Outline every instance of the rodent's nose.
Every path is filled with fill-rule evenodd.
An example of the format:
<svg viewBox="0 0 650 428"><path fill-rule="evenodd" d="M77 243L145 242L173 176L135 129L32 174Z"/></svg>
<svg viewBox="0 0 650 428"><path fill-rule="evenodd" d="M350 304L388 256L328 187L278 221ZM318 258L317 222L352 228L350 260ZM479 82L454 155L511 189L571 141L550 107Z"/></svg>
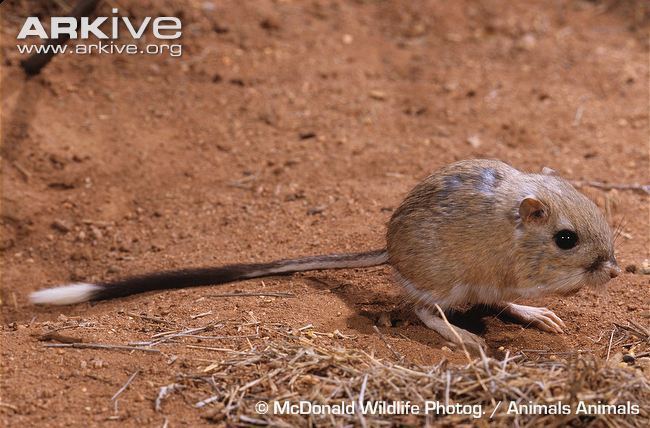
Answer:
<svg viewBox="0 0 650 428"><path fill-rule="evenodd" d="M610 278L615 278L620 275L621 271L620 267L617 266L617 265L613 265L615 266L610 267L609 272Z"/></svg>

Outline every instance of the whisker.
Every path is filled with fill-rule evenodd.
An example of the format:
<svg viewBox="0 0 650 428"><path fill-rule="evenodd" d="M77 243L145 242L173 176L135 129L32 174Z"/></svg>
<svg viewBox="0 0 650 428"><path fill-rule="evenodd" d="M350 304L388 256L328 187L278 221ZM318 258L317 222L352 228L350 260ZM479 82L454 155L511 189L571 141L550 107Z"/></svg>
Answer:
<svg viewBox="0 0 650 428"><path fill-rule="evenodd" d="M616 245L617 240L624 230L624 229L627 224L625 215L623 215L616 225L613 232L613 241Z"/></svg>
<svg viewBox="0 0 650 428"><path fill-rule="evenodd" d="M548 285L551 291L563 291L570 290L576 287L583 279L585 272L580 270L564 277L560 278L553 283ZM579 278L579 281L574 281Z"/></svg>

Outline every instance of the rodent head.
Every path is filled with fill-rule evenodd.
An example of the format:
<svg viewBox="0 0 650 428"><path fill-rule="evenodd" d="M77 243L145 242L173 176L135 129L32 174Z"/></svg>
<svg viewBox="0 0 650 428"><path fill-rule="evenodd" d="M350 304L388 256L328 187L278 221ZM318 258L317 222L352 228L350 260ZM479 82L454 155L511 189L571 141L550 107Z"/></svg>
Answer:
<svg viewBox="0 0 650 428"><path fill-rule="evenodd" d="M518 287L524 297L550 293L571 294L588 285L601 287L621 272L615 258L612 232L605 218L596 205L567 182L545 171L543 175L531 175L534 192L522 198L517 210L517 226L518 270L521 274Z"/></svg>

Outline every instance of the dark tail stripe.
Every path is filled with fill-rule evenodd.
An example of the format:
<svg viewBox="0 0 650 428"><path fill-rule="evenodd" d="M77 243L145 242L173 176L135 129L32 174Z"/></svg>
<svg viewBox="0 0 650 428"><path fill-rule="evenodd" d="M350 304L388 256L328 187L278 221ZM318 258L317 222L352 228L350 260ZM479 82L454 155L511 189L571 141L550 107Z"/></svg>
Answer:
<svg viewBox="0 0 650 428"><path fill-rule="evenodd" d="M339 254L283 260L268 263L250 264L235 264L211 268L186 269L174 271L166 271L127 278L113 282L100 283L101 289L94 294L91 300L106 300L150 291L222 284L240 280L276 275L284 275L303 271L329 269L338 269L377 266L387 262L386 250L382 249L363 253Z"/></svg>

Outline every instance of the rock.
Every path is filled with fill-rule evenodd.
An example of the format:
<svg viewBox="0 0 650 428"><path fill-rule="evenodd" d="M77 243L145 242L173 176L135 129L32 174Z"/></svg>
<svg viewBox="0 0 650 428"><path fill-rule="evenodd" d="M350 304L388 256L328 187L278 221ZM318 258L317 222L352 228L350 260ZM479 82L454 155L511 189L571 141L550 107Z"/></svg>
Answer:
<svg viewBox="0 0 650 428"><path fill-rule="evenodd" d="M261 20L259 26L263 29L269 31L275 31L280 29L280 24L275 19L271 18L266 18L262 20Z"/></svg>
<svg viewBox="0 0 650 428"><path fill-rule="evenodd" d="M622 361L627 363L631 365L635 363L635 357L631 355L627 354L622 356Z"/></svg>
<svg viewBox="0 0 650 428"><path fill-rule="evenodd" d="M314 138L318 135L314 132L310 131L305 131L307 132L300 132L299 134L299 138L302 140Z"/></svg>
<svg viewBox="0 0 650 428"><path fill-rule="evenodd" d="M92 360L91 361L91 362L94 368L97 369L104 367L105 367L105 364L103 360L97 358Z"/></svg>
<svg viewBox="0 0 650 428"><path fill-rule="evenodd" d="M97 227L93 225L91 225L90 228L90 233L93 238L98 240L102 238L103 236L103 235L100 229Z"/></svg>
<svg viewBox="0 0 650 428"><path fill-rule="evenodd" d="M373 90L369 92L369 96L373 99L378 100L385 100L386 98L386 93L380 90Z"/></svg>
<svg viewBox="0 0 650 428"><path fill-rule="evenodd" d="M216 8L214 4L214 3L208 1L204 1L201 6L202 10L206 12L211 12L215 10Z"/></svg>
<svg viewBox="0 0 650 428"><path fill-rule="evenodd" d="M536 38L533 34L529 33L528 33L521 37L517 43L518 47L524 50L531 50L535 47L537 43L537 39Z"/></svg>
<svg viewBox="0 0 650 428"><path fill-rule="evenodd" d="M322 213L325 211L326 207L325 205L320 205L322 206L318 206L310 208L307 210L307 214L310 215L314 215Z"/></svg>
<svg viewBox="0 0 650 428"><path fill-rule="evenodd" d="M459 86L458 82L454 82L452 81L453 82L448 82L443 85L443 89L447 92L452 92L456 90Z"/></svg>
<svg viewBox="0 0 650 428"><path fill-rule="evenodd" d="M644 260L638 272L642 274L649 275L650 273L650 262L647 258L646 260Z"/></svg>
<svg viewBox="0 0 650 428"><path fill-rule="evenodd" d="M56 220L52 222L51 227L56 230L60 232L65 233L70 232L71 228L65 221L61 220Z"/></svg>
<svg viewBox="0 0 650 428"><path fill-rule="evenodd" d="M469 137L467 140L468 144L474 148L478 148L481 144L481 141L479 136L477 135L476 135Z"/></svg>
<svg viewBox="0 0 650 428"><path fill-rule="evenodd" d="M634 67L629 64L627 64L623 69L622 77L624 82L628 84L631 84L638 80L638 74L635 69Z"/></svg>
<svg viewBox="0 0 650 428"><path fill-rule="evenodd" d="M70 255L70 260L75 261L87 261L91 259L92 255L89 250L82 248L80 248L76 250Z"/></svg>

